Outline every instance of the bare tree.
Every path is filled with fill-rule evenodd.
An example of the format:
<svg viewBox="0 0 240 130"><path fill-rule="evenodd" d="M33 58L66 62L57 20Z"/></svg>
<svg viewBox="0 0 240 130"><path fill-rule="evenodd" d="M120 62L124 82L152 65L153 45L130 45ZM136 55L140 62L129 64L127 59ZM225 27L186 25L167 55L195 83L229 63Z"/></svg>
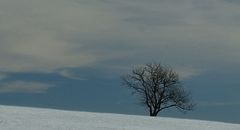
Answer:
<svg viewBox="0 0 240 130"><path fill-rule="evenodd" d="M178 74L169 67L161 65L162 64L156 63L150 63L152 64L147 64L144 66L140 66L133 69L131 73L127 75L122 77L123 84L133 90L133 94L137 94L140 98L141 103L146 106L149 110L150 117L151 116L157 116L159 112L163 110L168 108L175 107L183 112L188 111L193 109L194 105L191 100L189 96L189 93L184 90L182 84L180 83Z"/></svg>

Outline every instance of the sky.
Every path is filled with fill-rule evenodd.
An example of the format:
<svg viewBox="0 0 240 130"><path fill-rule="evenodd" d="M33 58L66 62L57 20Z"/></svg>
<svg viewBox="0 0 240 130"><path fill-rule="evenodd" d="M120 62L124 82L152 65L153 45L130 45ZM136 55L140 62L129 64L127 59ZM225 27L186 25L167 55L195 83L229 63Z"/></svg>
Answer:
<svg viewBox="0 0 240 130"><path fill-rule="evenodd" d="M194 111L184 114L171 110L162 111L159 116L212 120L236 123L240 123L240 82L239 77L240 67L240 36L240 2L235 0L122 0L5 0L0 0L0 105L12 105L53 108L71 110L117 113L128 114L147 115L147 109L139 105L137 98L131 95L130 91L121 85L120 76L129 73L134 66L152 62L159 62L170 66L177 71L187 90L191 91L192 97L197 105Z"/></svg>

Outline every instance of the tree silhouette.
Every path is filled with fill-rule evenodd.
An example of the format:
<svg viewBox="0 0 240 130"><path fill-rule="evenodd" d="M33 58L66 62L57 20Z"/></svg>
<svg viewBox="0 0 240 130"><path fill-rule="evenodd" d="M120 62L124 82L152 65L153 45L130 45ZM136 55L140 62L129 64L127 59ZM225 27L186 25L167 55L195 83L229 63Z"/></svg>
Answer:
<svg viewBox="0 0 240 130"><path fill-rule="evenodd" d="M184 90L182 84L180 83L178 74L174 71L170 67L164 66L158 63L150 63L152 64L148 64L134 68L131 73L126 75L122 77L123 84L133 90L133 94L137 94L140 98L141 103L146 106L149 110L149 115L152 116L157 116L160 111L173 107L175 107L180 110L184 112L186 111L193 110L194 105L191 100L189 96L190 96L190 94Z"/></svg>

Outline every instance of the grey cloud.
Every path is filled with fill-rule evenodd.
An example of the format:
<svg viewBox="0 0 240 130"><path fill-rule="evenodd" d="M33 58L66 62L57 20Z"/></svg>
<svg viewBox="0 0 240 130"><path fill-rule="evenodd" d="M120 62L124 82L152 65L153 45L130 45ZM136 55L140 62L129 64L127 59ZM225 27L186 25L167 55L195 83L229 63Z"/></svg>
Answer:
<svg viewBox="0 0 240 130"><path fill-rule="evenodd" d="M4 83L0 85L0 93L43 93L47 92L48 89L54 86L49 84L39 82L27 81L22 81L18 80L20 81L11 81Z"/></svg>
<svg viewBox="0 0 240 130"><path fill-rule="evenodd" d="M218 64L240 64L240 62L235 60L239 55L239 25L238 12L239 5L230 4L225 1L211 0L185 0L181 1L177 0L107 0L100 1L96 0L44 0L40 1L22 0L14 0L11 2L4 0L0 2L0 15L1 19L0 26L1 29L0 34L0 71L21 72L30 72L35 71L46 72L50 72L66 68L75 68L103 64L106 66L123 66L119 68L124 68L130 64L136 64L148 62L154 60L159 60L163 62L173 64L178 67L189 67L193 72L201 70L201 66L206 66ZM115 64L107 64L114 61Z"/></svg>
<svg viewBox="0 0 240 130"><path fill-rule="evenodd" d="M240 4L240 1L238 0L225 0L223 1L235 4Z"/></svg>
<svg viewBox="0 0 240 130"><path fill-rule="evenodd" d="M88 8L83 5L75 6L72 2L68 2L64 0L58 1L53 0L49 1L23 1L16 1L13 8L11 2L5 1L1 1L0 8L0 15L3 20L0 22L1 33L8 36L3 36L4 40L1 39L1 53L0 60L2 64L0 66L1 71L25 72L26 71L44 71L46 72L53 71L59 68L72 67L76 67L92 63L98 60L96 55L95 55L83 50L79 51L74 51L75 48L80 48L83 43L73 44L59 38L64 37L63 32L76 33L83 37L81 34L88 35L93 35L101 30L103 24L108 24L108 17L105 12L101 13L97 8Z"/></svg>
<svg viewBox="0 0 240 130"><path fill-rule="evenodd" d="M183 19L182 21L183 17L182 19L179 15L173 14L163 14L154 12L153 14L149 15L149 14L145 16L134 16L123 19L127 22L131 22L136 24L136 23L140 25L138 26L151 26L149 27L154 26L159 26L163 25L165 26L176 25L183 24Z"/></svg>

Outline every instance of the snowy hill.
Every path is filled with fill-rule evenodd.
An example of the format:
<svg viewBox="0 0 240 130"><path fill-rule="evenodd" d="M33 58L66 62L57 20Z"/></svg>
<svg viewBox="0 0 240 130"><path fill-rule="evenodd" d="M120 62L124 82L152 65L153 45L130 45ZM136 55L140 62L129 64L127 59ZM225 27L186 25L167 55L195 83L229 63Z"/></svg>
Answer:
<svg viewBox="0 0 240 130"><path fill-rule="evenodd" d="M194 120L178 119L170 118L155 118L144 116L135 116L115 114L107 114L83 112L65 111L49 109L42 109L34 108L20 107L0 106L0 130L240 130L240 124L231 124L225 123L204 121Z"/></svg>

